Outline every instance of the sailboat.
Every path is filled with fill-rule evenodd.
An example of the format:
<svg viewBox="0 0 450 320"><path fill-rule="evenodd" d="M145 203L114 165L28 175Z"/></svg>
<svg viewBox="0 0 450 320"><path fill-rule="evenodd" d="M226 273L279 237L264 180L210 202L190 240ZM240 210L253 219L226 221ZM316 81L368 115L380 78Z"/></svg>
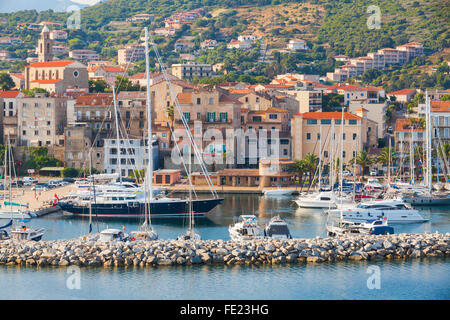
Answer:
<svg viewBox="0 0 450 320"><path fill-rule="evenodd" d="M41 240L45 230L46 229L42 228L34 229L30 227L27 227L25 223L29 221L24 219L31 216L20 210L17 212L12 210L12 206L15 205L22 206L12 202L12 196L11 179L12 173L11 168L13 167L12 154L11 147L9 141L9 135L8 137L8 147L5 151L5 177L6 175L6 163L8 163L9 183L9 202L5 202L5 205L9 205L10 221L6 226L11 226L10 234L12 239L17 240L30 240L37 241ZM16 218L12 218L18 214L20 215L19 222L21 222L20 226L16 226ZM3 229L1 237L9 237L5 229L4 231ZM1 228L4 229L5 225Z"/></svg>
<svg viewBox="0 0 450 320"><path fill-rule="evenodd" d="M98 196L96 203L92 205L90 201L78 201L61 199L58 203L62 210L70 213L75 216L89 216L91 204L95 211L97 216L104 218L140 218L145 217L149 209L153 218L184 217L188 214L190 205L193 216L202 216L208 213L223 201L223 198L219 198L191 132L183 114L175 94L172 89L165 69L163 69L163 75L168 83L172 98L175 102L176 109L179 113L183 124L192 147L208 184L213 197L209 199L189 199L162 197L153 197L153 193L149 198L150 202L134 193L112 194L105 194ZM148 140L149 148L153 146L151 131L149 130ZM149 112L150 115L150 94L147 93L147 97ZM120 182L121 180L121 161L118 160ZM156 54L161 65L161 60L157 50L154 46ZM148 179L152 179L153 175L149 172ZM146 92L149 92L150 87L148 83ZM151 125L151 118L149 118L149 128ZM114 100L115 102L115 91L113 87ZM118 123L116 118L116 127L119 128ZM117 109L116 104L114 101L116 110L117 116ZM117 132L117 138L119 141L119 135ZM153 160L149 156L149 162Z"/></svg>
<svg viewBox="0 0 450 320"><path fill-rule="evenodd" d="M432 147L431 139L432 133L431 106L430 99L426 91L426 100L425 102L426 108L425 143L425 169L426 167L425 176L425 184L422 188L417 188L410 192L406 192L403 190L398 194L398 198L410 204L417 206L441 206L450 205L450 195L447 193L439 192L433 192L432 183L432 158L431 160L432 152L431 153ZM412 154L410 158L413 158Z"/></svg>
<svg viewBox="0 0 450 320"><path fill-rule="evenodd" d="M14 162L12 158L12 153L8 135L8 143L6 151L5 149L4 170L4 180L5 192L7 184L8 186L9 194L8 196L9 200L2 203L4 205L0 204L0 219L22 219L26 218L30 219L36 216L27 210L28 206L18 203L12 201L12 175L11 168ZM9 176L8 183L6 181L7 172L9 169ZM3 195L3 199L5 199L7 195ZM19 207L17 209L12 207Z"/></svg>
<svg viewBox="0 0 450 320"><path fill-rule="evenodd" d="M146 60L147 93L148 117L148 155L149 159L148 164L148 169L144 183L149 182L144 186L148 186L148 193L146 192L147 188L145 188L145 195L149 197L149 200L147 206L147 211L144 215L144 222L138 231L132 231L130 234L130 240L145 240L149 241L158 239L158 234L153 229L151 223L151 208L150 204L153 198L153 161L151 161L153 158L153 147L151 141L152 134L151 125L152 124L151 117L151 104L149 60L148 35L148 29L146 26L145 31L145 38Z"/></svg>
<svg viewBox="0 0 450 320"><path fill-rule="evenodd" d="M193 189L191 178L192 157L190 155L189 160L189 169L188 180L190 185L189 188L189 225L187 230L186 233L182 234L183 235L178 236L177 240L201 240L201 238L200 234L196 233L194 230L194 217L192 209L192 187Z"/></svg>

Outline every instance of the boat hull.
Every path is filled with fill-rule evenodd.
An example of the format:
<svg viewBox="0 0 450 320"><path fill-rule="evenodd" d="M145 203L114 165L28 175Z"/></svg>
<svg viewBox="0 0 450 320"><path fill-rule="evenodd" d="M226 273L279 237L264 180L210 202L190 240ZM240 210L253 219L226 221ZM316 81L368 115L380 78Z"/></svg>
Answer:
<svg viewBox="0 0 450 320"><path fill-rule="evenodd" d="M92 216L104 218L143 218L146 211L144 203L140 203L136 206L130 206L126 203L121 204L92 204ZM181 200L179 201L169 201L165 202L161 201L156 201L151 203L150 213L152 218L184 217L189 215L189 200ZM216 199L200 199L192 201L193 212L194 216L202 216L209 212L222 202L223 198L218 198ZM74 204L62 202L59 202L58 205L62 210L71 214L74 216L87 217L90 215L90 210L89 206L82 206Z"/></svg>
<svg viewBox="0 0 450 320"><path fill-rule="evenodd" d="M450 205L450 198L441 198L443 199L437 198L411 198L409 199L408 198L404 199L405 202L415 206L443 206Z"/></svg>

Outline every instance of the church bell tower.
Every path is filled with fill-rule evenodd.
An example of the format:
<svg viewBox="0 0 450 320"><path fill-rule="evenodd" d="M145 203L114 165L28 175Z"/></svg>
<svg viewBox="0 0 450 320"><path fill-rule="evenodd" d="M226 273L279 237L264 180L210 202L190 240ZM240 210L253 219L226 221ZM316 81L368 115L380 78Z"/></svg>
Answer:
<svg viewBox="0 0 450 320"><path fill-rule="evenodd" d="M41 62L45 62L52 61L53 58L52 53L52 41L50 38L50 32L47 26L43 26L45 27L42 30L41 37L38 42L38 61Z"/></svg>

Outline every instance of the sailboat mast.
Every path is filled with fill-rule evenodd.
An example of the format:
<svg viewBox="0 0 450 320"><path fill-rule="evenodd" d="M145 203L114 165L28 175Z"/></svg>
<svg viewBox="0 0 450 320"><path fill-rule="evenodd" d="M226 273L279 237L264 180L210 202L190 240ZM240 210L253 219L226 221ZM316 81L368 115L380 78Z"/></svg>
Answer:
<svg viewBox="0 0 450 320"><path fill-rule="evenodd" d="M344 154L343 146L344 128L343 121L344 123L344 107L342 107L341 125L340 148L340 190L341 202L342 200L343 182L343 152Z"/></svg>
<svg viewBox="0 0 450 320"><path fill-rule="evenodd" d="M150 215L151 201L153 197L152 185L153 181L153 161L152 138L152 132L151 127L152 123L151 106L151 94L150 81L149 58L148 33L148 27L145 27L145 39L146 61L146 67L147 89L147 94L148 120L147 118L148 126L148 176L147 174L148 180L149 199L148 210L148 219L151 224Z"/></svg>
<svg viewBox="0 0 450 320"><path fill-rule="evenodd" d="M117 138L118 158L119 179L119 180L122 185L122 177L121 160L121 156L120 158L121 152L120 142L119 123L118 118L119 116L117 108L116 95L115 91L115 87L114 85L112 86L113 94L114 106L115 114L116 134Z"/></svg>
<svg viewBox="0 0 450 320"><path fill-rule="evenodd" d="M8 163L9 181L9 195L10 209L12 213L12 195L11 178L11 152L10 137L8 132L8 153L9 159Z"/></svg>
<svg viewBox="0 0 450 320"><path fill-rule="evenodd" d="M322 127L320 124L319 131L319 175L318 188L320 192L321 186L322 168Z"/></svg>

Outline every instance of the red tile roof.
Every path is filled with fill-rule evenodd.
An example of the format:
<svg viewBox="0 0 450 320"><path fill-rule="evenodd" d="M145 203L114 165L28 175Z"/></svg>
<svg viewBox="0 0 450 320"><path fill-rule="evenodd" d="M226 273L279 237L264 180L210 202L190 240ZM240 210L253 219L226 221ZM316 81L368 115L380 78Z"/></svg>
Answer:
<svg viewBox="0 0 450 320"><path fill-rule="evenodd" d="M388 93L386 94L388 95L407 95L416 91L416 89L404 89L396 91Z"/></svg>
<svg viewBox="0 0 450 320"><path fill-rule="evenodd" d="M271 107L267 109L266 108L266 112L279 113L288 113L288 110L279 108Z"/></svg>
<svg viewBox="0 0 450 320"><path fill-rule="evenodd" d="M431 101L431 104L432 112L450 112L450 101Z"/></svg>
<svg viewBox="0 0 450 320"><path fill-rule="evenodd" d="M412 118L401 118L403 119L398 119L396 120L395 131L411 131L411 119L414 119ZM413 128L412 131L417 132L417 131L421 132L426 130L422 128ZM416 118L415 120L417 120Z"/></svg>
<svg viewBox="0 0 450 320"><path fill-rule="evenodd" d="M113 94L111 93L88 93L90 94L85 94L78 97L75 103L75 105L83 105L88 106L92 105L97 106L109 106L113 105Z"/></svg>
<svg viewBox="0 0 450 320"><path fill-rule="evenodd" d="M34 80L30 82L34 83L49 84L56 83L60 81L62 81L62 79L37 79L39 80Z"/></svg>
<svg viewBox="0 0 450 320"><path fill-rule="evenodd" d="M76 61L51 61L49 62L39 62L33 63L27 66L28 67L40 68L43 67L64 67L71 64L75 62Z"/></svg>
<svg viewBox="0 0 450 320"><path fill-rule="evenodd" d="M16 98L17 96L20 92L21 91L0 91L0 97L5 98Z"/></svg>
<svg viewBox="0 0 450 320"><path fill-rule="evenodd" d="M303 119L341 119L342 117L342 113L340 112L308 112L304 113L298 113L294 115L297 116L302 116ZM360 120L362 118L360 117L348 112L344 112L344 119L356 120Z"/></svg>

